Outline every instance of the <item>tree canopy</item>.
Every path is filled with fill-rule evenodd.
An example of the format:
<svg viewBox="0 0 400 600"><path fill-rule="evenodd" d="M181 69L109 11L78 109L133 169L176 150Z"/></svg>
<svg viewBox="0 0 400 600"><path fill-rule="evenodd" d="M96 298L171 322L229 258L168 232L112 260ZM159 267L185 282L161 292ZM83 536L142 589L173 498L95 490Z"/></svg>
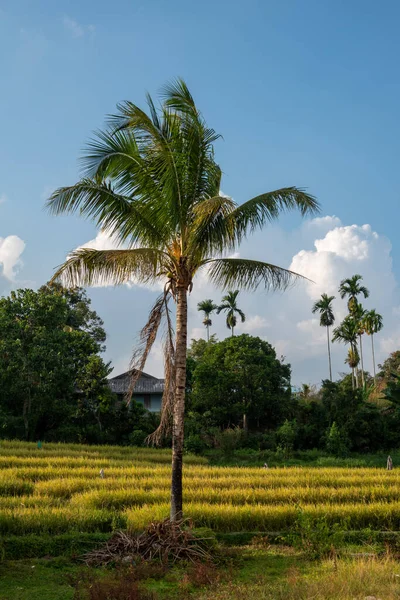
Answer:
<svg viewBox="0 0 400 600"><path fill-rule="evenodd" d="M104 346L105 334L102 321L90 307L90 301L82 289L66 290L59 286L44 286L36 292L30 289L21 289L11 293L9 297L0 298L0 409L3 414L3 434L30 439L40 438L63 425L66 419L75 416L84 405L94 414L99 422L102 401L106 400L108 393L106 378L110 370L99 355Z"/></svg>

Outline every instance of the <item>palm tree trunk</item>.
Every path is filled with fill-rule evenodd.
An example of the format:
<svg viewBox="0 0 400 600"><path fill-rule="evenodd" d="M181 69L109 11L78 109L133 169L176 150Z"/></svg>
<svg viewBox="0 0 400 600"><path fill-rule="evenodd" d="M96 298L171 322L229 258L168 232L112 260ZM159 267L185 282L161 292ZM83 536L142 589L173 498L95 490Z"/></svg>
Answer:
<svg viewBox="0 0 400 600"><path fill-rule="evenodd" d="M374 337L373 333L371 334L372 350L373 364L374 380L374 384L376 387L376 368L375 361L374 342Z"/></svg>
<svg viewBox="0 0 400 600"><path fill-rule="evenodd" d="M233 325L231 329L232 333L233 334L231 334L233 338L234 336L234 328Z"/></svg>
<svg viewBox="0 0 400 600"><path fill-rule="evenodd" d="M173 414L172 441L172 468L171 491L171 500L170 517L171 521L179 521L182 517L182 468L183 458L184 424L185 394L186 386L186 364L187 342L187 290L183 287L178 287L177 292L176 331L176 375L175 394Z"/></svg>
<svg viewBox="0 0 400 600"><path fill-rule="evenodd" d="M209 326L208 324L206 328L207 330L207 342L209 342Z"/></svg>
<svg viewBox="0 0 400 600"><path fill-rule="evenodd" d="M354 369L352 366L352 388L354 391L355 387L355 378Z"/></svg>
<svg viewBox="0 0 400 600"><path fill-rule="evenodd" d="M359 337L360 345L360 350L361 368L361 376L362 384L363 388L365 386L364 371L363 355L362 344L362 337L360 333Z"/></svg>
<svg viewBox="0 0 400 600"><path fill-rule="evenodd" d="M330 345L329 330L329 326L327 326L327 335L328 353L329 365L330 381L332 381L332 373L331 358Z"/></svg>

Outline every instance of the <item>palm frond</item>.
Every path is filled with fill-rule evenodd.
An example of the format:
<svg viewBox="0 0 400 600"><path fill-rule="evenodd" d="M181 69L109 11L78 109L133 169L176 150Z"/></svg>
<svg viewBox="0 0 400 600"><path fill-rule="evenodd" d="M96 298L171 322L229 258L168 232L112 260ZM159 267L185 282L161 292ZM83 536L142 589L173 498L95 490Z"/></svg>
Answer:
<svg viewBox="0 0 400 600"><path fill-rule="evenodd" d="M289 187L262 194L238 206L227 218L233 221L237 244L250 232L252 232L256 229L261 228L267 223L276 220L281 213L290 210L299 210L302 216L313 215L319 212L319 205L316 199L312 195L308 194L302 189L294 187Z"/></svg>
<svg viewBox="0 0 400 600"><path fill-rule="evenodd" d="M164 312L166 324L164 335L164 341L163 345L164 353L164 388L161 407L160 423L156 430L148 436L147 443L157 446L169 435L172 429L172 419L174 404L175 393L176 373L175 355L174 332L170 310L168 303L171 295L166 295L164 303L165 307Z"/></svg>
<svg viewBox="0 0 400 600"><path fill-rule="evenodd" d="M245 322L245 317L246 319L245 315L242 310L237 308L236 311L239 315L241 317L241 321L242 323Z"/></svg>
<svg viewBox="0 0 400 600"><path fill-rule="evenodd" d="M130 382L128 390L126 394L126 402L130 405L135 386L143 371L149 354L156 339L158 331L162 318L165 313L167 306L167 299L169 295L169 291L165 290L157 299L150 312L149 317L147 322L140 332L138 344L136 343L130 364Z"/></svg>
<svg viewBox="0 0 400 600"><path fill-rule="evenodd" d="M188 251L201 258L212 255L216 252L223 252L228 244L228 246L234 245L235 236L235 229L232 222L227 218L237 206L231 198L219 195L214 197L206 199L196 205L193 211L193 221L188 242Z"/></svg>
<svg viewBox="0 0 400 600"><path fill-rule="evenodd" d="M219 259L208 260L205 264L209 265L209 277L214 284L225 289L232 287L238 287L249 290L255 290L262 284L265 289L280 290L284 290L294 281L302 276L289 270L267 263L259 261L236 258L223 258Z"/></svg>
<svg viewBox="0 0 400 600"><path fill-rule="evenodd" d="M163 237L160 228L155 227L151 213L145 205L139 202L132 202L131 199L115 192L110 184L105 182L97 182L90 179L83 179L75 185L61 188L54 191L47 202L47 206L51 213L55 215L66 213L72 214L78 211L80 215L94 221L98 228L105 230L122 242L127 240L132 244L138 241L151 245L160 246L163 242Z"/></svg>
<svg viewBox="0 0 400 600"><path fill-rule="evenodd" d="M61 265L53 276L51 281L58 281L69 287L73 287L89 285L118 285L129 282L133 279L140 283L154 283L168 267L169 257L164 252L154 249L147 248L112 250L101 250L86 248L82 248L73 252L63 265Z"/></svg>

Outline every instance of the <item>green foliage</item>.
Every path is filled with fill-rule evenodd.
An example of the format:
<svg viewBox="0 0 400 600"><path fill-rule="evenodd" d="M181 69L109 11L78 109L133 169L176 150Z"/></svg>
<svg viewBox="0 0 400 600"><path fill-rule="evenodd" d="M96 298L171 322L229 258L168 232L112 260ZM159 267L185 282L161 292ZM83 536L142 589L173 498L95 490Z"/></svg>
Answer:
<svg viewBox="0 0 400 600"><path fill-rule="evenodd" d="M204 453L207 448L207 445L202 437L198 434L193 433L186 436L185 440L184 447L187 452L200 455Z"/></svg>
<svg viewBox="0 0 400 600"><path fill-rule="evenodd" d="M336 523L329 523L325 517L312 518L307 512L303 511L301 507L297 507L297 513L295 521L289 534L284 537L285 542L301 550L309 559L314 560L323 558L336 553L338 549L344 545L345 537L347 526L346 522Z"/></svg>
<svg viewBox="0 0 400 600"><path fill-rule="evenodd" d="M282 451L284 458L289 458L292 454L297 434L297 424L296 420L290 421L286 419L282 426L278 428L277 432L277 436L280 443L276 451Z"/></svg>
<svg viewBox="0 0 400 600"><path fill-rule="evenodd" d="M198 430L205 431L214 426L223 429L243 425L243 414L246 414L250 429L265 427L272 428L283 421L291 405L290 382L290 367L277 359L275 351L269 343L258 338L247 335L241 335L206 345L201 344L201 351L198 351L200 343L196 342L188 355L194 360L191 366L191 387L188 391L188 413L196 422Z"/></svg>
<svg viewBox="0 0 400 600"><path fill-rule="evenodd" d="M337 457L344 457L348 452L348 441L344 433L340 429L335 422L333 422L327 433L326 448L329 453Z"/></svg>
<svg viewBox="0 0 400 600"><path fill-rule="evenodd" d="M232 456L233 452L240 447L243 436L243 432L238 426L233 428L228 428L224 430L217 433L215 441L217 446L222 452L225 457L229 457Z"/></svg>
<svg viewBox="0 0 400 600"><path fill-rule="evenodd" d="M53 432L79 415L81 411L89 411L99 421L102 403L109 401L109 396L106 378L110 371L97 353L102 350L105 337L102 322L95 312L90 310L90 301L83 290L68 291L58 286L44 286L37 292L27 289L19 290L0 300L0 406L3 417L1 436L24 437L28 439L45 439L49 432Z"/></svg>

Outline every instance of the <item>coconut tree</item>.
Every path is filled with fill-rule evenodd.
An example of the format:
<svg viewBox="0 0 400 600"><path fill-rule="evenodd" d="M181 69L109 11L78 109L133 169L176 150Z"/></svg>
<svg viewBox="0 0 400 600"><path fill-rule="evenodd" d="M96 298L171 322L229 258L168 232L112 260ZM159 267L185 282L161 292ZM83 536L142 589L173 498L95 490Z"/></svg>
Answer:
<svg viewBox="0 0 400 600"><path fill-rule="evenodd" d="M353 276L342 280L339 286L339 294L342 299L347 298L348 300L348 309L350 314L354 310L358 302L358 296L363 295L365 299L369 297L369 291L366 287L361 284L363 277L358 274Z"/></svg>
<svg viewBox="0 0 400 600"><path fill-rule="evenodd" d="M344 319L340 325L333 330L332 342L341 342L350 345L350 349L353 359L358 355L357 347L358 325L356 321L349 315ZM358 375L357 371L358 363L352 360L352 364L348 363L352 369L352 373L353 389L355 384L358 388Z"/></svg>
<svg viewBox="0 0 400 600"><path fill-rule="evenodd" d="M203 324L205 325L207 333L207 342L210 338L209 333L209 329L212 324L211 315L218 307L211 299L207 299L198 303L197 307L199 312L203 312L204 316Z"/></svg>
<svg viewBox="0 0 400 600"><path fill-rule="evenodd" d="M320 316L320 326L326 327L327 335L328 357L329 363L329 367L330 379L332 382L332 369L331 362L330 341L329 328L333 325L335 321L335 317L333 312L332 303L336 296L329 296L324 293L318 301L314 305L312 309L312 313L314 314L318 312Z"/></svg>
<svg viewBox="0 0 400 600"><path fill-rule="evenodd" d="M245 322L245 315L242 310L238 308L237 300L239 293L239 289L234 291L228 291L226 295L223 296L221 305L217 309L217 315L222 311L226 312L226 322L227 328L231 330L232 338L234 335L234 329L237 324L237 314L241 319L241 323Z"/></svg>
<svg viewBox="0 0 400 600"><path fill-rule="evenodd" d="M374 334L378 333L383 327L383 320L382 316L373 309L366 312L364 316L364 327L367 334L371 336L372 352L373 362L374 382L376 386L376 368L374 346Z"/></svg>
<svg viewBox="0 0 400 600"><path fill-rule="evenodd" d="M148 322L141 331L140 340L132 362L136 374L142 369L155 339L161 322L167 322L165 342L165 387L160 426L153 439L157 442L172 422L171 519L175 521L182 517L182 459L183 455L187 336L187 300L197 274L205 271L212 282L223 289L242 288L254 290L261 286L270 289L285 289L297 274L267 262L225 257L227 252L232 253L249 233L262 227L288 209L297 209L303 215L313 214L319 209L316 199L299 188L289 187L261 194L239 205L220 193L221 170L214 158L214 143L219 137L205 122L184 82L179 79L164 87L158 107L148 95L148 113L129 101L119 105L117 113L109 119L109 128L95 136L83 160L83 178L74 185L57 189L47 202L53 214L78 212L111 235L118 248L107 250L84 248L74 251L52 277L70 286L95 284L100 282L117 285L135 280L145 285L162 281L164 290L151 310ZM172 318L169 307L172 299L176 305L176 330L174 339L171 328ZM136 375L132 379L132 387L136 381Z"/></svg>

